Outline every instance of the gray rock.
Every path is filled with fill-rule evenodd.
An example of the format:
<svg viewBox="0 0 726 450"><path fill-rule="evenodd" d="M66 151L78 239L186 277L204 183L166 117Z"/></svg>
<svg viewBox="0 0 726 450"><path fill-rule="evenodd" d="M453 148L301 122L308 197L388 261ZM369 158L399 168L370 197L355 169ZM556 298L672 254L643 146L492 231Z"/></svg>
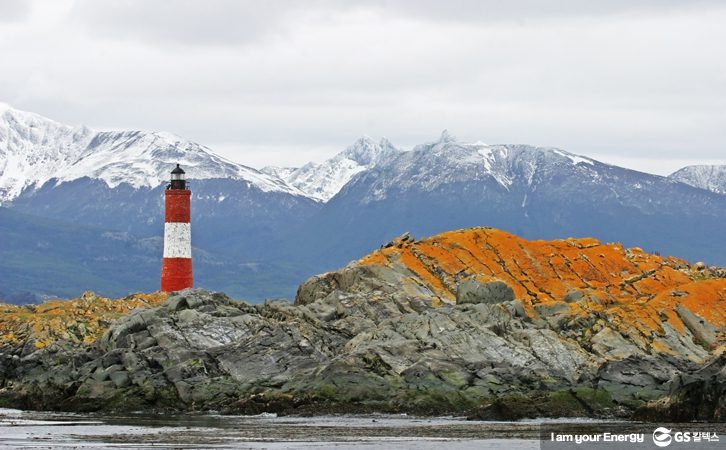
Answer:
<svg viewBox="0 0 726 450"><path fill-rule="evenodd" d="M574 303L582 300L583 298L583 294L581 291L577 290L569 290L563 299L564 302L569 303Z"/></svg>
<svg viewBox="0 0 726 450"><path fill-rule="evenodd" d="M608 391L615 400L624 404L641 405L646 401L662 397L669 392L668 382L680 371L687 368L687 361L671 361L647 356L631 356L624 359L609 361L600 367L597 376L597 386Z"/></svg>
<svg viewBox="0 0 726 450"><path fill-rule="evenodd" d="M697 343L702 345L707 349L716 344L717 340L716 333L717 331L715 327L702 318L681 305L677 305L676 311L679 317L684 324L694 336Z"/></svg>
<svg viewBox="0 0 726 450"><path fill-rule="evenodd" d="M469 279L461 282L457 285L456 300L456 304L475 304L479 303L490 304L497 304L515 300L514 292L512 288L502 281L498 280L489 282L481 282L475 279Z"/></svg>
<svg viewBox="0 0 726 450"><path fill-rule="evenodd" d="M105 368L121 363L122 361L123 349L119 349L117 350L112 350L105 354L101 360L101 366Z"/></svg>
<svg viewBox="0 0 726 450"><path fill-rule="evenodd" d="M130 378L128 372L124 371L118 371L110 374L110 378L111 380L117 388L123 388L129 386L130 382Z"/></svg>
<svg viewBox="0 0 726 450"><path fill-rule="evenodd" d="M552 328L556 330L562 330L564 326L569 319L569 305L563 302L559 303L545 304L535 305L534 309L547 324Z"/></svg>
<svg viewBox="0 0 726 450"><path fill-rule="evenodd" d="M91 376L94 380L101 382L101 381L105 381L109 379L109 372L103 370L103 369L99 367Z"/></svg>
<svg viewBox="0 0 726 450"><path fill-rule="evenodd" d="M629 342L618 333L614 331L609 327L605 327L592 337L591 341L593 351L602 356L609 359L623 359L633 355L642 354L638 347Z"/></svg>
<svg viewBox="0 0 726 450"><path fill-rule="evenodd" d="M582 414L582 404L599 403L589 414L606 414L613 398L621 408L634 408L669 392L669 379L693 369L678 358L653 358L632 335L623 335L598 317L582 317L579 322L567 322L570 305L564 302L535 305L536 317L530 318L508 285L500 282L482 283L467 279L459 284L459 302L432 308L437 299L428 289L412 282L404 270L364 268L353 265L335 273L315 277L302 284L294 305L282 300L256 305L230 301L226 296L202 290L188 290L175 294L161 307L131 313L114 323L95 346L34 350L18 360L0 355L0 404L31 405L36 408L130 410L213 410L242 413L279 412L308 413L374 411L431 414L466 414L477 408L509 399L507 412L498 407L486 408L486 418L496 413L504 416ZM687 354L691 360L708 358L708 352L663 323L661 339L677 353ZM549 399L546 408L539 407L542 398ZM512 405L526 406L514 414ZM559 399L570 399L555 408Z"/></svg>
<svg viewBox="0 0 726 450"><path fill-rule="evenodd" d="M107 367L105 370L106 373L111 374L115 372L121 371L124 370L124 366L121 364L114 364L114 365Z"/></svg>
<svg viewBox="0 0 726 450"><path fill-rule="evenodd" d="M521 318L525 320L529 319L522 304L520 300L515 300L504 304L511 312L513 316Z"/></svg>
<svg viewBox="0 0 726 450"><path fill-rule="evenodd" d="M667 397L653 401L639 409L636 413L636 418L640 420L677 422L706 421L723 423L726 418L726 353L723 353L699 369L690 373L681 373L674 377Z"/></svg>

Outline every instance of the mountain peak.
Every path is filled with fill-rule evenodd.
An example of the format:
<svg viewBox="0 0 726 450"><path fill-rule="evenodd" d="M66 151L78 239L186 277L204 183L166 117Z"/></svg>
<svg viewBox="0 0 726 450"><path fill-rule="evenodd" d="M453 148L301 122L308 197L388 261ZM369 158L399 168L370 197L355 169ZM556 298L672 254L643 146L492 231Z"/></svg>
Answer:
<svg viewBox="0 0 726 450"><path fill-rule="evenodd" d="M168 132L160 131L95 131L86 127L72 127L30 112L19 111L3 103L0 109L6 108L0 119L0 203L10 202L25 190L39 187L53 179L60 183L86 177L101 180L112 188L124 183L131 184L134 188L159 186L168 179L169 167L178 162L192 169L191 178L201 179L218 178L232 178L246 181L251 185L265 192L276 191L301 196L305 194L277 178L225 159L205 147Z"/></svg>
<svg viewBox="0 0 726 450"><path fill-rule="evenodd" d="M2 116L5 122L12 122L18 124L15 126L21 126L35 128L44 128L49 126L69 130L73 129L74 127L67 125L33 112L16 109L11 105L0 101L0 116Z"/></svg>
<svg viewBox="0 0 726 450"><path fill-rule="evenodd" d="M450 133L448 129L444 129L441 134L439 138L438 143L440 143L455 142L457 139L454 135Z"/></svg>
<svg viewBox="0 0 726 450"><path fill-rule="evenodd" d="M319 201L326 202L334 196L356 175L375 166L401 152L391 142L384 138L377 143L370 136L363 135L343 151L331 158L321 163L309 163L292 172L287 176L281 177L288 183L305 193L309 197Z"/></svg>
<svg viewBox="0 0 726 450"><path fill-rule="evenodd" d="M726 165L692 165L682 168L668 176L669 178L692 186L698 188L712 191L721 194L726 194Z"/></svg>
<svg viewBox="0 0 726 450"><path fill-rule="evenodd" d="M365 134L363 134L354 142L352 146L363 145L375 145L375 142L373 138Z"/></svg>
<svg viewBox="0 0 726 450"><path fill-rule="evenodd" d="M342 152L343 156L350 157L355 160L359 155L365 155L375 151L377 146L376 142L373 139L366 135L363 135L356 140Z"/></svg>
<svg viewBox="0 0 726 450"><path fill-rule="evenodd" d="M364 135L358 139L350 146L336 157L340 156L347 158L365 166L369 166L377 164L383 158L393 151L398 151L387 139L383 139L378 143L368 136Z"/></svg>
<svg viewBox="0 0 726 450"><path fill-rule="evenodd" d="M387 138L386 137L382 137L379 142L379 144L382 148L393 147L395 147L394 146L391 141Z"/></svg>

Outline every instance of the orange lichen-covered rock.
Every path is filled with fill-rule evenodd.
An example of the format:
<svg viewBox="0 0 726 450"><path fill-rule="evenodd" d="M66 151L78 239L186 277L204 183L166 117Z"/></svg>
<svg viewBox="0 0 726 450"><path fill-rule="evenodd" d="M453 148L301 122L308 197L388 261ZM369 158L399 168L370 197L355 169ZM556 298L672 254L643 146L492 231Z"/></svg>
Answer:
<svg viewBox="0 0 726 450"><path fill-rule="evenodd" d="M411 239L381 248L348 267L381 266L405 273L414 282L428 288L436 299L432 304L453 303L462 281L473 278L501 280L511 287L527 314L534 317L558 304L565 303L566 316L557 322L564 324L590 324L589 331L573 325L581 335L596 334L606 326L648 353L685 353L675 334L706 337L696 339L708 350L712 350L725 340L723 333L726 326L726 281L715 268L710 272L691 266L682 259L649 254L638 248L627 249L616 243L601 243L593 238L544 241L530 241L500 230L488 228L474 228L447 232L417 241ZM696 316L694 320L684 319L685 309ZM701 360L705 355L698 352L690 357Z"/></svg>
<svg viewBox="0 0 726 450"><path fill-rule="evenodd" d="M556 241L529 241L499 230L484 228L475 228L444 233L407 246L383 248L360 260L361 265L391 265L401 262L444 299L455 297L456 285L460 279L476 274L486 274L509 283L519 298L533 303L561 301L570 290L577 289L586 294L598 296L601 302L610 303L654 297L664 289L693 281L688 274L680 270L688 266L685 261L645 254L641 251L628 251L619 244L602 244L594 239L571 239Z"/></svg>
<svg viewBox="0 0 726 450"><path fill-rule="evenodd" d="M88 344L95 342L113 321L135 309L152 307L163 303L168 297L168 293L135 294L116 300L97 296L91 292L86 292L81 297L71 300L51 300L38 305L29 305L21 306L0 304L0 348L7 346L16 346L30 343L37 349L43 348L59 340Z"/></svg>

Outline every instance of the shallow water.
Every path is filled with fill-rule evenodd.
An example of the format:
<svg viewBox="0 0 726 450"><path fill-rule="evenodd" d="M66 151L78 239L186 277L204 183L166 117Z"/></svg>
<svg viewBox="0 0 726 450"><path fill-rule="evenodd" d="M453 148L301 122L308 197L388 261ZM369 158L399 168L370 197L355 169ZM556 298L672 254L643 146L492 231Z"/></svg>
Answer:
<svg viewBox="0 0 726 450"><path fill-rule="evenodd" d="M412 448L425 450L446 448L467 449L507 449L511 448L540 449L540 433L543 428L591 430L606 427L633 427L633 423L597 421L585 419L539 420L511 422L468 421L463 418L449 417L415 417L404 415L330 416L310 417L281 417L265 414L256 416L186 415L154 415L140 414L118 415L68 414L0 409L0 449L21 448L52 449L104 449L125 448L144 449L173 448L177 449L198 448L227 449L315 449L330 448L339 450L352 449L407 449Z"/></svg>

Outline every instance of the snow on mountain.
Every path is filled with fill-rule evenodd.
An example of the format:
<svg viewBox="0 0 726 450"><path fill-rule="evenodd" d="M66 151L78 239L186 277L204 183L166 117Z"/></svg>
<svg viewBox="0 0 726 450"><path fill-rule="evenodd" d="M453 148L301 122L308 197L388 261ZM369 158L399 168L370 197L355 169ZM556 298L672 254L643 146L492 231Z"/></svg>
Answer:
<svg viewBox="0 0 726 450"><path fill-rule="evenodd" d="M85 176L104 180L111 188L125 182L137 187L154 187L168 181L170 169L177 163L181 164L191 179L229 178L246 180L264 192L276 191L285 192L295 195L303 195L298 190L289 186L277 177L272 177L255 169L235 163L215 154L208 148L166 132L121 131L123 132L98 132L79 156L78 160L65 170L59 181L68 181Z"/></svg>
<svg viewBox="0 0 726 450"><path fill-rule="evenodd" d="M58 175L65 166L76 159L80 148L85 147L92 138L93 132L85 127L76 128L70 127L32 113L17 111L4 104L0 110L0 204L16 197L27 187L36 183L43 182Z"/></svg>
<svg viewBox="0 0 726 450"><path fill-rule="evenodd" d="M303 192L309 197L319 201L326 202L338 193L356 174L369 169L403 152L384 138L378 143L365 136L359 139L352 145L342 152L331 158L321 163L309 163L285 175L282 168L266 168L273 173L278 173L287 183Z"/></svg>
<svg viewBox="0 0 726 450"><path fill-rule="evenodd" d="M135 187L155 187L168 181L170 170L177 162L184 167L190 179L229 178L243 180L265 192L282 192L300 196L305 194L278 178L230 161L215 154L208 148L166 132L120 131L95 131L85 127L73 127L62 124L33 113L19 111L3 104L0 108L0 204L13 200L24 190L33 186L37 187L54 178L60 183L86 177L100 179L113 188L125 182Z"/></svg>
<svg viewBox="0 0 726 450"><path fill-rule="evenodd" d="M563 167L568 166L576 170L590 173L593 178L597 178L597 172L593 170L596 161L561 150L553 148L544 148L521 145L490 145L480 142L470 143L460 142L445 129L438 141L417 146L411 151L398 153L385 164L376 167L375 180L368 190L368 194L364 201L372 201L384 199L391 189L405 191L414 188L426 191L431 191L444 184L473 182L493 179L502 189L508 190L515 184L529 186L535 185L545 172L556 166Z"/></svg>
<svg viewBox="0 0 726 450"><path fill-rule="evenodd" d="M299 169L296 167L286 167L270 166L266 166L262 168L261 167L260 172L279 178L284 180L291 175L295 171Z"/></svg>
<svg viewBox="0 0 726 450"><path fill-rule="evenodd" d="M134 187L155 187L167 182L170 168L179 163L185 168L190 179L226 178L244 181L264 192L281 192L297 196L304 196L325 204L356 178L367 177L370 184L364 201L381 200L391 189L406 190L414 188L429 192L446 183L463 183L489 180L506 191L515 186L527 186L535 190L538 181L556 168L590 177L595 182L599 180L602 163L558 149L516 145L491 145L480 142L468 143L459 141L445 129L437 141L420 145L409 151L400 150L384 138L379 142L363 136L342 152L321 163L309 163L299 168L268 167L258 170L230 161L214 153L208 148L166 132L120 131L97 131L84 127L71 127L32 113L16 110L0 102L0 205L13 200L25 190L39 187L51 179L61 183L85 177L102 180L111 188L126 183ZM726 193L726 166L690 166L673 173L669 179L720 193Z"/></svg>
<svg viewBox="0 0 726 450"><path fill-rule="evenodd" d="M695 165L685 167L668 176L669 178L699 188L708 190L722 194L726 194L726 165Z"/></svg>
<svg viewBox="0 0 726 450"><path fill-rule="evenodd" d="M325 203L338 193L358 174L368 171L374 171L385 174L378 179L368 200L385 198L387 190L394 188L404 190L414 186L429 191L442 184L453 182L466 182L493 178L503 189L508 189L516 180L532 185L536 170L545 163L575 166L579 170L588 170L596 161L554 148L542 148L520 145L489 145L480 141L473 143L460 142L445 129L437 141L417 146L411 151L404 151L397 148L384 138L378 143L367 137L362 137L344 151L321 163L309 163L297 169L266 167L262 171L281 178L310 197Z"/></svg>

